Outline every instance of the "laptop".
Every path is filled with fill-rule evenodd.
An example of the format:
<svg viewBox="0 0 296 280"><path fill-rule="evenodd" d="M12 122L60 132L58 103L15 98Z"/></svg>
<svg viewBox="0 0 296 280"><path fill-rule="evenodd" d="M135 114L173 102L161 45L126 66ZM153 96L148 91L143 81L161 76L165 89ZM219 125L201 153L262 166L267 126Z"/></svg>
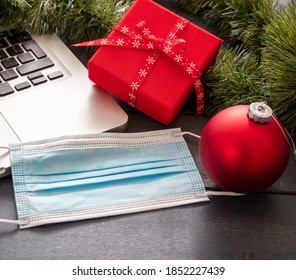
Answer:
<svg viewBox="0 0 296 280"><path fill-rule="evenodd" d="M88 78L88 73L85 67L56 35L50 35L34 36L26 32L17 33L0 29L0 147L7 147L11 143L24 142L68 135L85 134L90 134L108 131L125 131L128 120L127 114L109 94L92 83ZM10 163L8 150L0 149L0 178L10 174Z"/></svg>

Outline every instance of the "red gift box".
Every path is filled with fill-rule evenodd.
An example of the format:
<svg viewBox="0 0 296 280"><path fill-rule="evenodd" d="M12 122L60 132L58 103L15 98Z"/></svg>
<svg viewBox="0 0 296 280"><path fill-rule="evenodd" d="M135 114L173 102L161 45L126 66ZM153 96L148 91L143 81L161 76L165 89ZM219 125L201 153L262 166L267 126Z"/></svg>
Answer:
<svg viewBox="0 0 296 280"><path fill-rule="evenodd" d="M204 100L202 86L199 79L202 73L208 69L218 53L222 40L154 2L150 0L136 0L107 38L95 40L87 44L101 46L88 62L89 79L108 92L153 118L164 124L170 124L189 97L194 87L197 95L197 112L202 113Z"/></svg>

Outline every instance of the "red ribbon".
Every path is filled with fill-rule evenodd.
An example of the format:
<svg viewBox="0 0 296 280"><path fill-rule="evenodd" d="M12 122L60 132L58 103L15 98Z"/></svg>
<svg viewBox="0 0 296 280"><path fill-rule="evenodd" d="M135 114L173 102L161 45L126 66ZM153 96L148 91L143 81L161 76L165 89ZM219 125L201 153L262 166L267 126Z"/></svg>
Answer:
<svg viewBox="0 0 296 280"><path fill-rule="evenodd" d="M204 109L204 94L202 84L200 80L201 74L194 63L190 61L184 56L183 51L186 47L186 41L178 37L185 28L188 23L187 19L180 18L173 27L168 35L165 39L157 37L152 33L145 21L140 22L136 26L139 31L138 33L132 32L128 26L119 24L114 29L128 37L124 38L103 38L71 45L74 46L107 46L124 47L138 49L151 50L143 66L137 71L137 75L130 84L130 90L128 94L129 102L128 102L131 106L136 107L138 91L144 81L156 62L162 52L178 64L189 76L193 82L196 94L196 114L199 115L203 113Z"/></svg>

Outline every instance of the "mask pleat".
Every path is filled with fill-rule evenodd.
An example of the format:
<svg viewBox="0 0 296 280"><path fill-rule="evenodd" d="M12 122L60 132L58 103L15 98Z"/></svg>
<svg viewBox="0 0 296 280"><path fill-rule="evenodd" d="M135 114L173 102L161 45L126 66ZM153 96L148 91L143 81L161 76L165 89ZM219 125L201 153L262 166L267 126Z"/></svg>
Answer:
<svg viewBox="0 0 296 280"><path fill-rule="evenodd" d="M137 164L118 167L110 168L100 169L89 171L79 172L64 174L38 175L25 175L26 181L30 182L34 185L37 184L41 185L40 190L44 190L52 188L56 185L63 184L65 187L65 182L69 182L69 185L75 184L75 181L80 181L86 179L94 179L94 181L97 177L99 181L105 181L112 180L111 176L120 176L122 175L126 177L141 176L141 172L146 172L146 174L157 172L158 173L162 173L180 171L180 170L184 171L184 167L182 170L182 161L179 160L159 161L148 163L141 163ZM38 188L33 189L38 191Z"/></svg>
<svg viewBox="0 0 296 280"><path fill-rule="evenodd" d="M153 152L151 154L151 147L137 148L114 148L92 149L75 149L75 153L72 149L61 151L52 151L44 153L24 155L26 164L24 166L24 173L27 175L40 175L65 174L77 172L81 172L118 167L127 166L148 162L167 161L179 158L178 151L174 143L170 143L165 151L163 151L162 146L157 146L153 148Z"/></svg>
<svg viewBox="0 0 296 280"><path fill-rule="evenodd" d="M56 189L50 193L46 192L37 192L27 193L29 201L32 206L31 209L37 212L41 212L49 209L52 211L57 211L73 209L85 209L97 206L101 207L120 204L122 203L152 199L159 197L177 195L192 192L192 186L187 173L183 172L177 172L173 173L163 173L143 176L143 174L139 177L131 177L127 179L112 180L107 182L95 183L96 187L92 187L81 184L79 188L71 188L71 192L64 189Z"/></svg>

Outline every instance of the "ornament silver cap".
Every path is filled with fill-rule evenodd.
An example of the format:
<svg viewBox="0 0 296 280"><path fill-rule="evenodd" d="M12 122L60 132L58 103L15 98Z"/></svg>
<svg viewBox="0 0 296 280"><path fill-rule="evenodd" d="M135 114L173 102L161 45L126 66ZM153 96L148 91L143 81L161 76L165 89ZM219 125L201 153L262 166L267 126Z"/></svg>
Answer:
<svg viewBox="0 0 296 280"><path fill-rule="evenodd" d="M266 103L262 102L253 102L255 103L251 103L248 114L249 118L254 120L256 122L263 123L267 123L269 122L271 117L272 117L273 112L272 110Z"/></svg>

